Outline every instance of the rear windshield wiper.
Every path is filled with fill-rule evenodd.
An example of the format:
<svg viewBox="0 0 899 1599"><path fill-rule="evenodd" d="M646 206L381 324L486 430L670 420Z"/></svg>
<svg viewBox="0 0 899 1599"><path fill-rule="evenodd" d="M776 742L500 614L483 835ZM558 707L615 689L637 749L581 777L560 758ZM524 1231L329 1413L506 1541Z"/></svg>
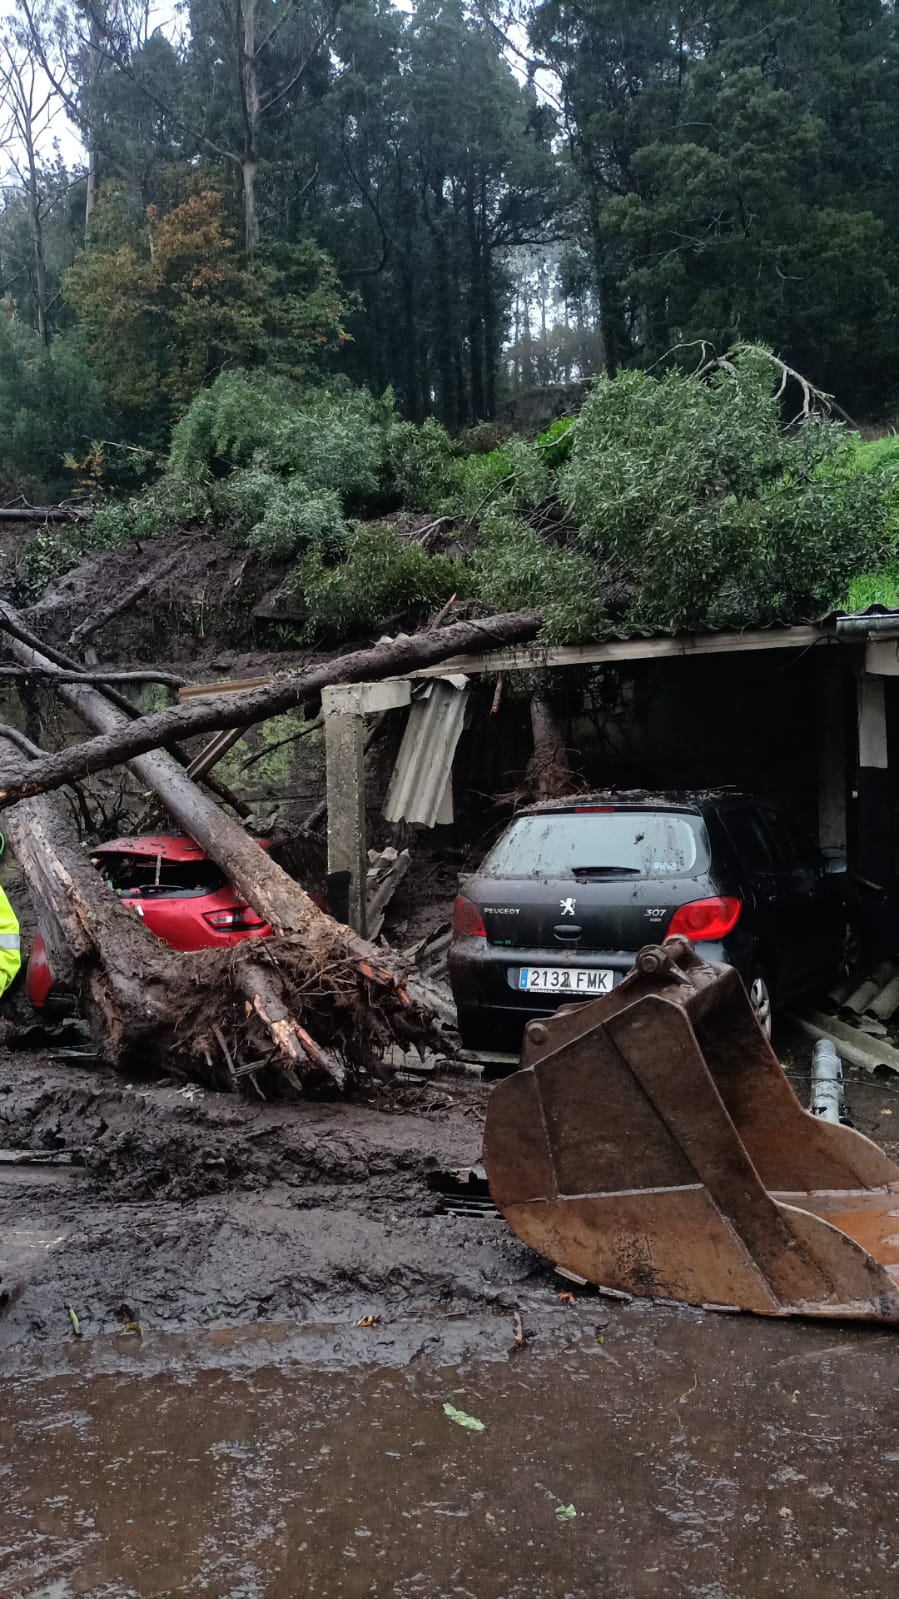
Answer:
<svg viewBox="0 0 899 1599"><path fill-rule="evenodd" d="M643 876L641 869L636 867L616 865L582 865L571 867L572 875L576 877L599 876Z"/></svg>

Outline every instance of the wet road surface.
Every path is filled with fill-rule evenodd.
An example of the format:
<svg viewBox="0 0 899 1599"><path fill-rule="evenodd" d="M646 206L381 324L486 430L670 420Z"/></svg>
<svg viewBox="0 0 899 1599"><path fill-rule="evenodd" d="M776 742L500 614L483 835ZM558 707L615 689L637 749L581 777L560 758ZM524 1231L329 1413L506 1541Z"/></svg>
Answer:
<svg viewBox="0 0 899 1599"><path fill-rule="evenodd" d="M508 1316L469 1320L483 1353L458 1360L443 1333L407 1365L377 1363L406 1357L411 1344L388 1328L346 1329L346 1369L318 1369L323 1348L340 1349L340 1333L283 1327L96 1341L19 1356L0 1388L0 1593L20 1599L122 1599L191 1595L238 1599L387 1595L403 1599L563 1599L812 1595L817 1599L894 1599L899 1592L899 1422L899 1334L886 1329L766 1321L583 1297L570 1309L548 1291L524 1309L524 1326L540 1334L515 1351ZM466 1430L443 1413L446 1402L484 1423L484 1431ZM361 1339L368 1339L369 1366L354 1364Z"/></svg>

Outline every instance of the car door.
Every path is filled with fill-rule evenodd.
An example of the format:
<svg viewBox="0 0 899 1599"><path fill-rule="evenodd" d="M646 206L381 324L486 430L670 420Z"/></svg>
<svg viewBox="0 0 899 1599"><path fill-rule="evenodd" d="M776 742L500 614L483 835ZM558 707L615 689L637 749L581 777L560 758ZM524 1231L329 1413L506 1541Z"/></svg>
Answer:
<svg viewBox="0 0 899 1599"><path fill-rule="evenodd" d="M824 858L817 846L781 812L771 806L763 815L775 842L778 913L784 929L784 950L785 972L789 970L789 986L796 991L828 981L838 965L842 924L836 880L827 874Z"/></svg>

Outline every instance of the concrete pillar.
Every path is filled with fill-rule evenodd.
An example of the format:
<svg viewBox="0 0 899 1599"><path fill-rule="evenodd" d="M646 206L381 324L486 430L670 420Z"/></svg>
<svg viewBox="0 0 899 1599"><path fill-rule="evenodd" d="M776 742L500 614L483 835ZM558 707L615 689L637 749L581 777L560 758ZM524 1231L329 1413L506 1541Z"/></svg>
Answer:
<svg viewBox="0 0 899 1599"><path fill-rule="evenodd" d="M364 936L366 932L366 883L368 866L365 813L364 744L366 715L410 705L411 685L408 679L390 679L370 684L332 685L321 690L325 733L328 872L349 874L349 925Z"/></svg>
<svg viewBox="0 0 899 1599"><path fill-rule="evenodd" d="M827 652L819 659L817 685L818 844L828 856L845 855L847 847L847 775L845 680L842 662Z"/></svg>
<svg viewBox="0 0 899 1599"><path fill-rule="evenodd" d="M858 760L855 867L859 876L880 889L881 893L862 891L862 925L867 955L878 962L894 954L899 943L899 929L897 925L894 850L888 774L887 734L884 679L863 673L858 677Z"/></svg>
<svg viewBox="0 0 899 1599"><path fill-rule="evenodd" d="M349 925L364 936L366 932L366 895L367 853L365 819L364 749L365 717L355 712L332 711L325 716L328 872L349 872Z"/></svg>

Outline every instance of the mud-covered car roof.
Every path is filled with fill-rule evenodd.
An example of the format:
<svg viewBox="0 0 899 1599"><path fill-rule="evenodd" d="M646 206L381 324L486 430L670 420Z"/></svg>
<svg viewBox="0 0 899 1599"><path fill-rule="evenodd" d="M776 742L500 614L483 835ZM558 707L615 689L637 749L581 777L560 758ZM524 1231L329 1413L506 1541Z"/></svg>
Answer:
<svg viewBox="0 0 899 1599"><path fill-rule="evenodd" d="M718 788L673 790L611 789L578 793L534 803L515 812L516 816L533 814L576 811L601 806L656 806L662 808L700 807L721 799L753 799L753 797L734 787L723 786Z"/></svg>

